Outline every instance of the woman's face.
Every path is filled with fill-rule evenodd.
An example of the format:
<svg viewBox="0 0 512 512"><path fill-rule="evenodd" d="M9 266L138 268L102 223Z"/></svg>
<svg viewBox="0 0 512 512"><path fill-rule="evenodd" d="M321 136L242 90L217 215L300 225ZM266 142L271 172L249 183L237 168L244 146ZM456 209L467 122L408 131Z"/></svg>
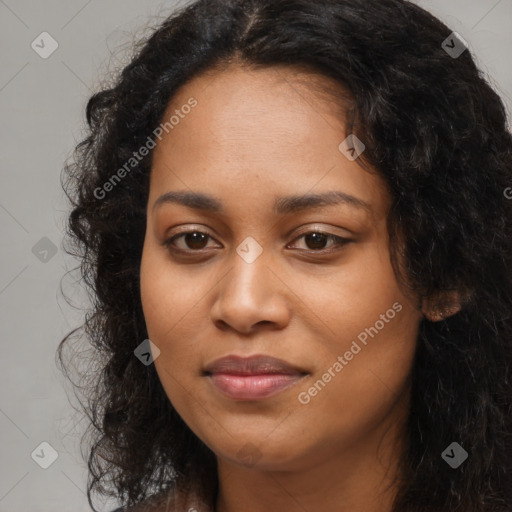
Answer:
<svg viewBox="0 0 512 512"><path fill-rule="evenodd" d="M376 447L385 430L397 433L406 417L412 363L421 313L399 288L390 261L386 221L391 199L380 176L366 172L338 147L349 135L329 98L295 79L296 75L287 67L253 71L232 66L223 72L198 76L177 92L164 117L164 122L175 116L155 148L147 213L147 229L141 265L142 303L150 340L161 350L154 364L170 402L196 435L226 463L286 471L314 465L337 454L346 458ZM291 364L296 373L271 377L237 376L225 368L213 377L204 369L218 358L229 356L268 355ZM322 201L305 198L330 194Z"/></svg>

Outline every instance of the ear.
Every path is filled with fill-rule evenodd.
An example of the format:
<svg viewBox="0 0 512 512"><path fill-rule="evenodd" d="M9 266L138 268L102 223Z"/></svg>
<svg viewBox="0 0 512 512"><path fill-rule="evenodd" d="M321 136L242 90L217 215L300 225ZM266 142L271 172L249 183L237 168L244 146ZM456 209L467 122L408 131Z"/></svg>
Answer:
<svg viewBox="0 0 512 512"><path fill-rule="evenodd" d="M438 295L427 299L423 299L422 304L422 311L425 317L432 322L435 322L443 320L455 314L461 310L461 300L459 292L455 291L451 291L447 292L442 292Z"/></svg>

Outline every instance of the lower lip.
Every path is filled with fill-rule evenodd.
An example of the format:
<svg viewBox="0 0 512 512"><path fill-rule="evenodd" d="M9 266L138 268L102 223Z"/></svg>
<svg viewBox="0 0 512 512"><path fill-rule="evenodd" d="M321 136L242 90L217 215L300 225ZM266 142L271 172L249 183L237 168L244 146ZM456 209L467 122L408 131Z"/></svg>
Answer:
<svg viewBox="0 0 512 512"><path fill-rule="evenodd" d="M228 397L240 400L254 400L268 398L275 395L289 387L301 379L304 375L274 374L246 375L237 375L221 373L209 375L210 380L219 391Z"/></svg>

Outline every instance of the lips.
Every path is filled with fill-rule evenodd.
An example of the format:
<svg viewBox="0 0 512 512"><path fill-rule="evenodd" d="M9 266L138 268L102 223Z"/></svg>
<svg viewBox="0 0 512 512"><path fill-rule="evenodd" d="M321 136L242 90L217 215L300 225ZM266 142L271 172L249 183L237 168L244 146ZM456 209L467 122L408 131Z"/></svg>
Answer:
<svg viewBox="0 0 512 512"><path fill-rule="evenodd" d="M264 375L268 374L297 375L306 374L307 372L284 361L273 357L262 355L256 355L248 357L243 357L232 355L214 361L205 367L205 374L215 374L220 373L243 376L248 375Z"/></svg>
<svg viewBox="0 0 512 512"><path fill-rule="evenodd" d="M257 355L245 358L233 355L215 361L205 367L204 374L217 390L226 397L237 400L254 401L271 397L290 387L307 375L307 372L280 359L262 355Z"/></svg>

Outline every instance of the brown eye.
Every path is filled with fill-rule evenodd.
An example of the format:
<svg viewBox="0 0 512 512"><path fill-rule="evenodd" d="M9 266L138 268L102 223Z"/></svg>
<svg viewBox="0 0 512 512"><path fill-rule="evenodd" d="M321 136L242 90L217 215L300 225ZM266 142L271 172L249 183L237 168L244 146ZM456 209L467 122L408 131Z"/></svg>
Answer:
<svg viewBox="0 0 512 512"><path fill-rule="evenodd" d="M175 249L185 251L189 250L192 251L204 249L207 245L208 241L211 237L207 234L199 231L188 231L190 232L185 232L175 235L164 242L165 247L171 247ZM177 241L181 239L181 246Z"/></svg>
<svg viewBox="0 0 512 512"><path fill-rule="evenodd" d="M316 232L311 232L313 233L305 234L304 238L306 245L311 249L321 249L325 248L325 245L330 238L325 234Z"/></svg>
<svg viewBox="0 0 512 512"><path fill-rule="evenodd" d="M301 248L306 251L309 250L312 252L331 252L334 250L341 249L344 245L348 244L351 240L328 233L317 231L311 231L301 235L295 239L295 243L298 240L303 239L305 247ZM329 242L333 242L330 245Z"/></svg>
<svg viewBox="0 0 512 512"><path fill-rule="evenodd" d="M200 232L193 232L184 234L184 240L187 246L192 249L203 249L206 244L208 237L209 236L205 234Z"/></svg>

